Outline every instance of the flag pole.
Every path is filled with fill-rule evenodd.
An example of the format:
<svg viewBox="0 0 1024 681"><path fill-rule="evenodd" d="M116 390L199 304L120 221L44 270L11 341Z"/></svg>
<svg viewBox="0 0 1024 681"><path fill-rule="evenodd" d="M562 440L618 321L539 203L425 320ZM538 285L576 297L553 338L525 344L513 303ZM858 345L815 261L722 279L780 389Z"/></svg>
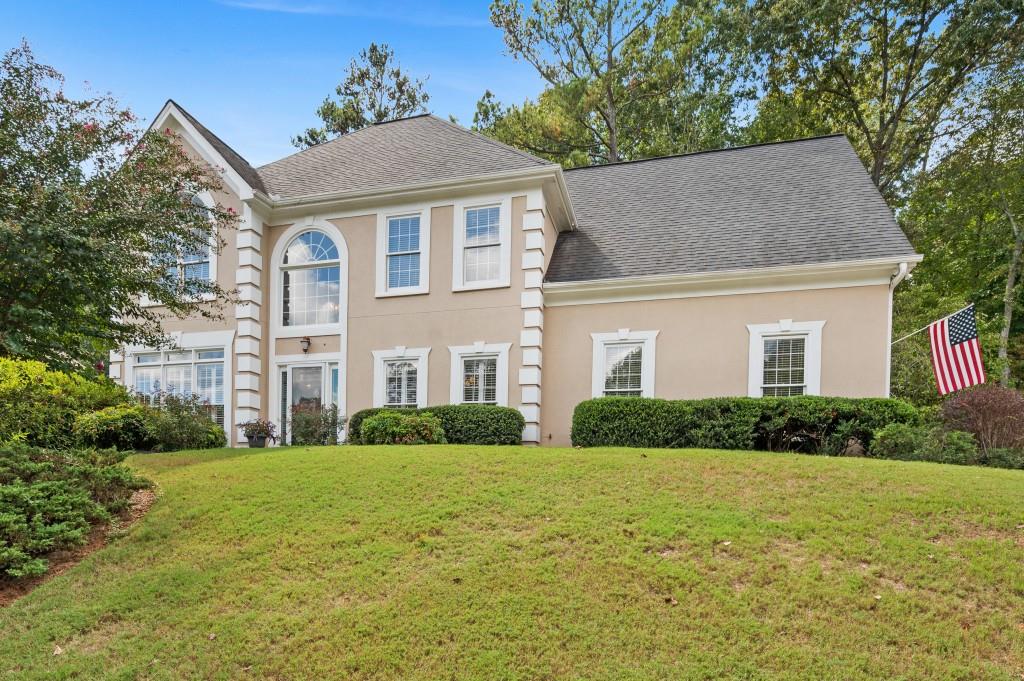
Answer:
<svg viewBox="0 0 1024 681"><path fill-rule="evenodd" d="M928 329L934 322L929 324L898 339L891 342L891 346L920 333ZM972 303L936 321L941 321L961 312L971 307L974 304Z"/></svg>

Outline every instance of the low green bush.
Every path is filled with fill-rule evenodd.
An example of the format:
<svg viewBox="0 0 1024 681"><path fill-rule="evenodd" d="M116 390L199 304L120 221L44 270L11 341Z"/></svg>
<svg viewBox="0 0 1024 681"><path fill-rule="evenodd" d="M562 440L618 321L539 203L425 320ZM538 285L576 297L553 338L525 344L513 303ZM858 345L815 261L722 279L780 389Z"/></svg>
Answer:
<svg viewBox="0 0 1024 681"><path fill-rule="evenodd" d="M154 400L159 406L144 406L153 451L167 452L188 449L201 449L223 447L227 444L226 436L222 427L210 415L208 407L197 395L185 396L169 394L161 394Z"/></svg>
<svg viewBox="0 0 1024 681"><path fill-rule="evenodd" d="M125 510L133 490L147 486L147 482L137 477L122 463L127 453L113 450L51 450L19 444L0 448L0 579L42 575L47 569L46 553L83 544L92 524L109 520L112 514Z"/></svg>
<svg viewBox="0 0 1024 681"><path fill-rule="evenodd" d="M138 404L107 407L98 411L79 414L75 419L74 430L75 439L80 446L102 448L114 448L120 450L150 450L154 444L145 408Z"/></svg>
<svg viewBox="0 0 1024 681"><path fill-rule="evenodd" d="M918 458L917 453L923 450L928 433L926 429L919 426L902 423L891 423L878 430L873 439L870 451L871 456L884 459L903 460L914 460Z"/></svg>
<svg viewBox="0 0 1024 681"><path fill-rule="evenodd" d="M50 370L41 362L0 358L0 442L21 441L33 446L60 448L72 447L75 443L73 429L77 415L131 402L128 391L105 378L89 379L80 376Z"/></svg>
<svg viewBox="0 0 1024 681"><path fill-rule="evenodd" d="M289 429L291 436L291 444L298 445L334 445L338 443L339 419L337 407L333 405L325 408L315 405L297 405L292 407Z"/></svg>
<svg viewBox="0 0 1024 681"><path fill-rule="evenodd" d="M348 442L355 444L368 444L362 434L363 423L366 419L384 411L414 414L432 414L440 420L448 444L521 444L525 421L521 413L511 408L492 405L466 405L442 405L416 409L371 408L358 411L350 417L348 424Z"/></svg>
<svg viewBox="0 0 1024 681"><path fill-rule="evenodd" d="M442 444L446 442L440 419L432 414L403 413L396 411L382 411L368 417L362 422L361 431L362 441L366 444L382 445L389 444Z"/></svg>
<svg viewBox="0 0 1024 681"><path fill-rule="evenodd" d="M917 424L921 417L913 406L900 400L865 398L837 398L805 396L785 398L713 398L698 400L669 400L650 398L599 398L580 403L574 411L571 436L575 446L687 447L733 449L752 449L814 453L844 453L856 442L860 449L868 449L875 432L890 422Z"/></svg>
<svg viewBox="0 0 1024 681"><path fill-rule="evenodd" d="M914 461L926 461L962 465L986 465L986 461L979 453L977 442L971 433L947 429L940 425L924 423L915 425L894 423L881 428L876 434L871 446L870 455L878 458Z"/></svg>
<svg viewBox="0 0 1024 681"><path fill-rule="evenodd" d="M1024 470L1024 450L1017 449L997 448L993 448L988 450L985 454L985 465L993 467L1012 469Z"/></svg>

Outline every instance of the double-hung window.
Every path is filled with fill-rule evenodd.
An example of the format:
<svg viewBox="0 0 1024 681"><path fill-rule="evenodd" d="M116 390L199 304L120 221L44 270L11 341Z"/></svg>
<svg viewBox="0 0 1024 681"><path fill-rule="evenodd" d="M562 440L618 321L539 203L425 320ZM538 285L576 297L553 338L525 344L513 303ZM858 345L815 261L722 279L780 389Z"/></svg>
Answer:
<svg viewBox="0 0 1024 681"><path fill-rule="evenodd" d="M592 397L654 397L655 340L659 331L633 331L629 329L621 329L614 333L591 333L593 344Z"/></svg>
<svg viewBox="0 0 1024 681"><path fill-rule="evenodd" d="M408 348L400 346L390 350L374 351L374 406L379 407L411 408L427 406L426 396L429 348Z"/></svg>
<svg viewBox="0 0 1024 681"><path fill-rule="evenodd" d="M381 297L421 294L429 292L430 232L430 206L411 207L406 206L397 208L392 212L385 210L377 214L376 296Z"/></svg>
<svg viewBox="0 0 1024 681"><path fill-rule="evenodd" d="M455 203L455 232L453 242L453 290L465 290L508 286L510 281L511 245L511 200L507 197L495 197L491 199L481 199L477 202Z"/></svg>
<svg viewBox="0 0 1024 681"><path fill-rule="evenodd" d="M492 404L504 406L508 405L508 355L511 343L498 343L488 344L481 341L469 346L450 346L451 360L451 384L450 403L455 404Z"/></svg>
<svg viewBox="0 0 1024 681"><path fill-rule="evenodd" d="M223 426L225 418L224 352L221 348L136 353L134 357L132 388L139 397L152 404L158 404L165 395L184 397L196 397L217 423Z"/></svg>
<svg viewBox="0 0 1024 681"><path fill-rule="evenodd" d="M820 394L822 331L825 321L798 322L786 318L773 324L749 324L748 397L782 397Z"/></svg>
<svg viewBox="0 0 1024 681"><path fill-rule="evenodd" d="M462 403L485 404L497 404L497 356L482 356L462 359L463 392Z"/></svg>
<svg viewBox="0 0 1024 681"><path fill-rule="evenodd" d="M206 241L201 244L192 244L192 247L178 247L174 249L175 254L164 262L165 271L167 280L179 286L185 283L196 281L201 282L208 282L214 279L213 255L210 241L206 234L196 233L196 241ZM193 207L205 215L209 216L210 209L206 202L197 195L193 195L190 200Z"/></svg>

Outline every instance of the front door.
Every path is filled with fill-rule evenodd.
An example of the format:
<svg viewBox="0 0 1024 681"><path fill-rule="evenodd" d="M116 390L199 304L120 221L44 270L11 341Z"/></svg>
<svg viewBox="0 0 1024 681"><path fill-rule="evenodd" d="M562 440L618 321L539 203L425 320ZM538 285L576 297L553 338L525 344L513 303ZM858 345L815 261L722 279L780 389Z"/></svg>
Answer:
<svg viewBox="0 0 1024 681"><path fill-rule="evenodd" d="M280 367L280 431L282 443L291 443L290 425L292 408L320 408L338 404L339 365L335 361L322 363L306 363L294 365L284 365Z"/></svg>

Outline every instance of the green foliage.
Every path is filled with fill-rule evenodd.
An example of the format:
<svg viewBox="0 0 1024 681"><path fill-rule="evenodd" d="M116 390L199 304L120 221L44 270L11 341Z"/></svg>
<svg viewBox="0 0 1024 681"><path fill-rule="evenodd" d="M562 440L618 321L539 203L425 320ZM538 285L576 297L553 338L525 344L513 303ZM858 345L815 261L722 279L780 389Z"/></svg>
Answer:
<svg viewBox="0 0 1024 681"><path fill-rule="evenodd" d="M472 444L483 445L506 444L521 444L525 420L521 413L511 408L492 405L479 405L461 404L432 406L417 410L413 409L371 408L356 412L349 420L348 440L354 444L366 444L362 434L362 425L365 419L382 411L399 411L403 413L429 413L440 419L446 440L450 444Z"/></svg>
<svg viewBox="0 0 1024 681"><path fill-rule="evenodd" d="M75 420L73 431L75 440L82 446L105 449L110 448L124 451L149 449L153 446L146 410L143 406L126 404L109 407L97 411L78 414Z"/></svg>
<svg viewBox="0 0 1024 681"><path fill-rule="evenodd" d="M133 490L146 486L146 482L138 478L122 464L125 454L110 450L52 450L16 445L0 449L0 577L16 578L44 574L47 568L46 554L55 550L69 548L84 543L91 524L108 520L111 514L124 510Z"/></svg>
<svg viewBox="0 0 1024 681"><path fill-rule="evenodd" d="M291 443L295 445L333 445L338 443L338 433L340 425L337 407L333 405L328 407L296 405L292 408L289 426L291 437Z"/></svg>
<svg viewBox="0 0 1024 681"><path fill-rule="evenodd" d="M227 298L227 293L214 282L168 276L168 267L176 266L181 253L222 244L219 232L235 226L237 215L220 205L209 209L194 204L190 196L203 192L215 193L223 187L216 169L191 158L173 132L140 129L134 116L106 95L74 101L65 96L62 76L52 68L37 63L25 44L0 58L0 216L0 355L42 360L54 367L79 369L92 365L101 352L125 344L157 345L165 340L161 322L168 316L220 317L219 307L202 302L208 296Z"/></svg>
<svg viewBox="0 0 1024 681"><path fill-rule="evenodd" d="M918 452L923 450L929 430L917 425L902 423L891 423L878 430L872 442L870 450L871 455L878 458L900 460L916 460Z"/></svg>
<svg viewBox="0 0 1024 681"><path fill-rule="evenodd" d="M600 398L583 402L574 411L571 437L575 446L691 447L805 452L810 453L843 453L852 439L866 449L877 430L889 423L918 423L921 417L913 406L898 400L870 398L837 398L805 396L789 398L718 398L674 401L648 398Z"/></svg>
<svg viewBox="0 0 1024 681"><path fill-rule="evenodd" d="M978 446L972 434L963 431L949 430L941 426L890 424L877 432L870 451L872 456L880 458L913 461L926 461L962 465L995 465L979 454Z"/></svg>
<svg viewBox="0 0 1024 681"><path fill-rule="evenodd" d="M90 380L80 376L49 370L42 362L15 360L0 357L0 444L17 439L30 445L55 448L69 447L75 445L73 429L77 415L128 402L130 397L124 389L105 378Z"/></svg>
<svg viewBox="0 0 1024 681"><path fill-rule="evenodd" d="M393 50L386 44L373 43L360 52L358 61L354 58L348 67L345 80L334 89L339 99L325 98L316 112L324 125L319 128L309 128L303 134L293 138L293 144L301 149L326 142L333 138L371 125L425 111L429 97L423 81L412 78L400 68Z"/></svg>
<svg viewBox="0 0 1024 681"><path fill-rule="evenodd" d="M184 396L169 394L159 394L154 398L159 407L146 407L148 426L152 439L153 450L166 452L187 449L206 449L226 446L227 441L223 428L212 419L206 406L197 395Z"/></svg>
<svg viewBox="0 0 1024 681"><path fill-rule="evenodd" d="M447 443L454 444L501 445L499 444L516 445L521 444L525 420L518 410L502 406L465 404L433 406L422 409L420 413L432 415L440 420Z"/></svg>
<svg viewBox="0 0 1024 681"><path fill-rule="evenodd" d="M365 444L442 444L446 442L444 431L439 418L429 413L409 413L384 410L365 418L361 426L361 438Z"/></svg>
<svg viewBox="0 0 1024 681"><path fill-rule="evenodd" d="M990 449L984 454L986 466L1011 469L1024 470L1024 449L1017 449L999 448L997 449Z"/></svg>

